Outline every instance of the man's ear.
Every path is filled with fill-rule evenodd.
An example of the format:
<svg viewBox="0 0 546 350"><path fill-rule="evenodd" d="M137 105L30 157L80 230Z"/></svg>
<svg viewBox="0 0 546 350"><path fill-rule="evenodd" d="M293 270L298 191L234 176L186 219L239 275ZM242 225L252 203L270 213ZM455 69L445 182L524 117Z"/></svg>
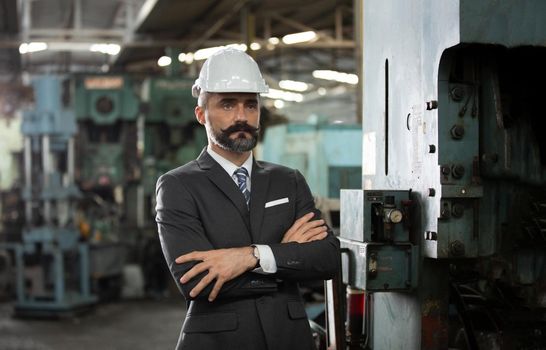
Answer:
<svg viewBox="0 0 546 350"><path fill-rule="evenodd" d="M205 125L206 121L205 120L205 112L204 108L200 107L201 106L196 106L194 110L195 115L197 120L201 125Z"/></svg>

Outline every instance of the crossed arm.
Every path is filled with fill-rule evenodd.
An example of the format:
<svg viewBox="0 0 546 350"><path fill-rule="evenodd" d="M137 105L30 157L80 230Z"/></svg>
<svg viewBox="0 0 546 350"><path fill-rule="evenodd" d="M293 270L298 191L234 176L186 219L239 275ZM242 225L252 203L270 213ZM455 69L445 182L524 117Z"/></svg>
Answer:
<svg viewBox="0 0 546 350"><path fill-rule="evenodd" d="M208 239L192 195L181 180L170 174L164 175L158 180L157 191L156 221L164 254L172 274L179 284L180 289L186 298L207 298L212 301L219 297L239 296L260 294L277 291L277 279L295 280L331 278L337 269L337 259L339 252L339 243L317 214L313 214L315 210L313 198L305 181L299 172L296 172L297 193L296 198L296 212L299 217L283 235L281 242L270 245L276 260L278 269L275 274L262 275L249 272L257 265L250 246L224 249L215 249Z"/></svg>
<svg viewBox="0 0 546 350"><path fill-rule="evenodd" d="M184 284L187 283L197 276L207 271L207 273L190 292L191 297L197 297L208 285L213 283L213 287L208 297L209 302L215 300L223 285L228 281L232 280L246 272L252 270L256 266L257 260L252 253L253 247L244 247L224 249L218 249L206 251L195 251L181 256L176 259L176 263L181 264L195 261L199 262L195 265L180 278L180 283ZM328 236L327 228L322 220L311 221L314 215L313 211L296 220L290 228L284 235L281 243L295 242L300 243L305 243L324 239Z"/></svg>

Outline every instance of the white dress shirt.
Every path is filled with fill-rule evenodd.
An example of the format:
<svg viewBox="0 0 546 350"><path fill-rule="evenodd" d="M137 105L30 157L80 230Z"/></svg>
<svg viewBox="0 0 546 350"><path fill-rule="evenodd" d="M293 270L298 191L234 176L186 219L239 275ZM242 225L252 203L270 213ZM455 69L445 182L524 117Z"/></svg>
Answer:
<svg viewBox="0 0 546 350"><path fill-rule="evenodd" d="M259 262L260 266L252 271L254 272L268 274L275 273L277 270L276 260L271 249L268 245L260 245L257 244L253 246L256 246L259 252L260 260ZM237 178L234 173L240 167L226 159L217 153L208 144L207 151L212 158L231 176L237 186L238 184ZM249 156L245 162L240 166L245 168L248 172L248 176L246 184L247 189L251 192L251 179L253 160L253 155L251 151Z"/></svg>

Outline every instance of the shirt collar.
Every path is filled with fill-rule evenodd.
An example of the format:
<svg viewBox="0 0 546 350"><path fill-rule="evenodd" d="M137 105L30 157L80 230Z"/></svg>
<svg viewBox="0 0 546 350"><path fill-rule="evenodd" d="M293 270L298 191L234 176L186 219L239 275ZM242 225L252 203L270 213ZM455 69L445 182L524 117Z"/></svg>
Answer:
<svg viewBox="0 0 546 350"><path fill-rule="evenodd" d="M227 172L229 176L233 176L234 172L240 167L235 164L220 155L213 150L209 144L207 147L207 151L212 158ZM251 176L253 160L253 154L251 151L250 154L246 161L240 166L247 169L250 179Z"/></svg>

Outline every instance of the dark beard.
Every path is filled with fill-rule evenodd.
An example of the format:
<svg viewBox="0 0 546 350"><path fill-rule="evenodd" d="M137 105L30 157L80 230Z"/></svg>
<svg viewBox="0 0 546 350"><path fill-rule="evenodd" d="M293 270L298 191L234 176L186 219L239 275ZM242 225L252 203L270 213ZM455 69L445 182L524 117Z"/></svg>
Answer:
<svg viewBox="0 0 546 350"><path fill-rule="evenodd" d="M215 134L216 140L220 147L226 150L234 152L240 153L252 150L256 145L257 143L259 127L256 128L251 126L246 122L238 122L225 129L221 129L221 131ZM248 140L243 134L239 135L234 139L229 138L233 133L237 133L239 132L248 132L251 136Z"/></svg>

